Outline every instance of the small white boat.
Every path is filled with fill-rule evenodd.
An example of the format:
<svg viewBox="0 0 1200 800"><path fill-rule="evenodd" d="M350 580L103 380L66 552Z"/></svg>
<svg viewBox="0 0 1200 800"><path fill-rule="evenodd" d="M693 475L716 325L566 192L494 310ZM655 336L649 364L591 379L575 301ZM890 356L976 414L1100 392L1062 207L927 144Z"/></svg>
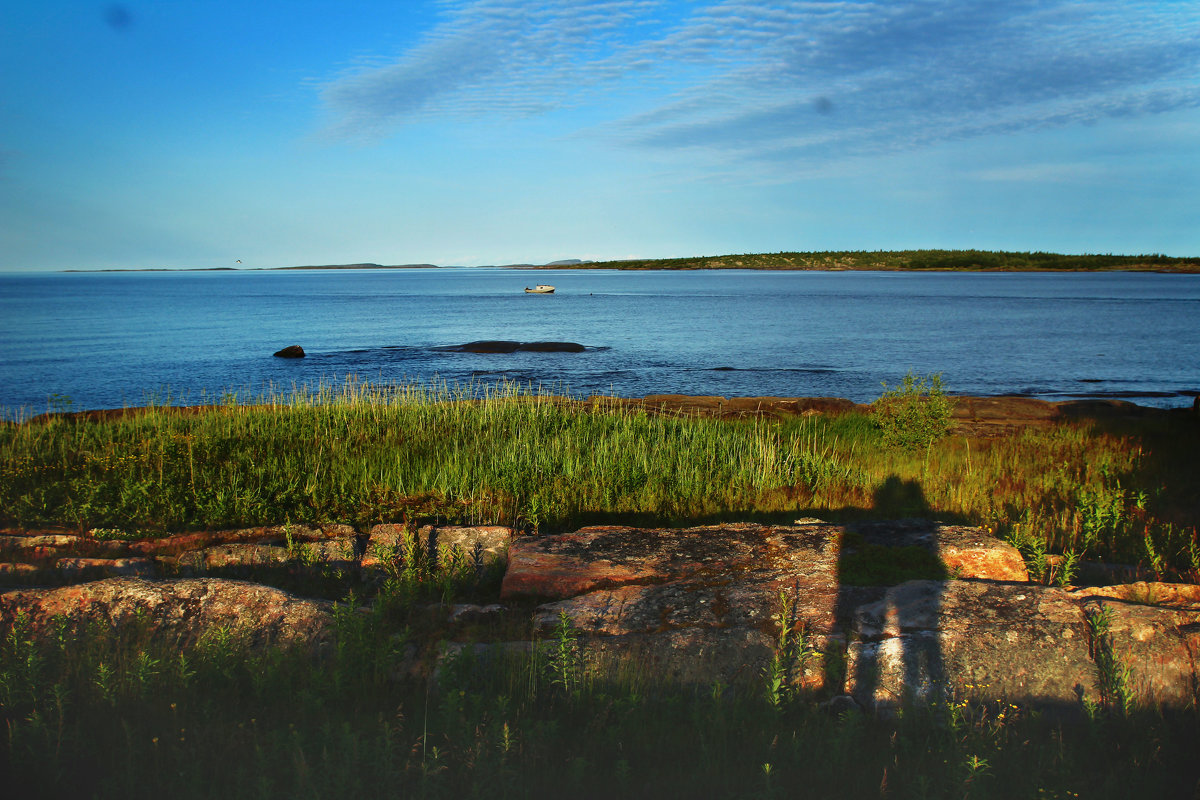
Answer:
<svg viewBox="0 0 1200 800"><path fill-rule="evenodd" d="M547 294L554 293L555 287L551 285L538 284L533 288L525 287L525 293Z"/></svg>

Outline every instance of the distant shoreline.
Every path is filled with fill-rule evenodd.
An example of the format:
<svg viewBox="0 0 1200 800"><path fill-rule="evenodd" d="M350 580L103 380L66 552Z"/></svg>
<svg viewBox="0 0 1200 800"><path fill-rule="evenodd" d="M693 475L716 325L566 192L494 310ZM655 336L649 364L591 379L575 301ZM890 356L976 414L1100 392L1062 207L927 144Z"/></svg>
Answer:
<svg viewBox="0 0 1200 800"><path fill-rule="evenodd" d="M611 261L562 260L544 264L477 265L470 267L422 263L394 265L370 263L268 267L143 268L78 269L60 270L65 273L123 272L172 272L338 270L448 269L599 269L632 271L673 270L849 271L978 272L1094 272L1127 271L1167 273L1200 273L1200 257L1175 257L1156 254L1128 255L1099 254L1067 255L1057 253L961 250L908 250L904 251L832 251L702 256L666 259L638 259Z"/></svg>

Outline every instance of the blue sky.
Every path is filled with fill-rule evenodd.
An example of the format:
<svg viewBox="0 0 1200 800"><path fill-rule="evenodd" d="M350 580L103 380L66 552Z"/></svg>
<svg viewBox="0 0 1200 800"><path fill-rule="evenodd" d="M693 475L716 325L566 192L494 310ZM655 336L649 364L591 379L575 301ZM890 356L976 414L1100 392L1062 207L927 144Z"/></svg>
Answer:
<svg viewBox="0 0 1200 800"><path fill-rule="evenodd" d="M107 3L13 0L0 6L0 269L274 266L362 262L467 265L826 249L966 248L1200 255L1200 2L926 0L751 3L641 0L450 0L341 3L209 0Z"/></svg>

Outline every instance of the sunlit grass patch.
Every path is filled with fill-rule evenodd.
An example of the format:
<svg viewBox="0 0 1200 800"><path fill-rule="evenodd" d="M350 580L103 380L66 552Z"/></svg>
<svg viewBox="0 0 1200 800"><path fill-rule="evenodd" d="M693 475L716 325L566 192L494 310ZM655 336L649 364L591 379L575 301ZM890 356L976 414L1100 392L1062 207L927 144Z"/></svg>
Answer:
<svg viewBox="0 0 1200 800"><path fill-rule="evenodd" d="M1050 553L1139 564L1161 576L1200 575L1196 527L1200 490L1193 457L1197 428L1186 419L1108 430L1087 422L1065 422L988 440L949 435L919 448L895 448L866 415L742 420L667 416L543 394L518 385L452 388L348 384L269 395L250 405L228 405L186 414L164 407L103 422L58 417L0 428L0 516L6 524L145 532L274 524L288 521L349 523L364 532L372 523L410 521L497 523L549 532L604 519L659 525L736 518L787 521L794 514L837 520L922 516L986 525L1005 537Z"/></svg>

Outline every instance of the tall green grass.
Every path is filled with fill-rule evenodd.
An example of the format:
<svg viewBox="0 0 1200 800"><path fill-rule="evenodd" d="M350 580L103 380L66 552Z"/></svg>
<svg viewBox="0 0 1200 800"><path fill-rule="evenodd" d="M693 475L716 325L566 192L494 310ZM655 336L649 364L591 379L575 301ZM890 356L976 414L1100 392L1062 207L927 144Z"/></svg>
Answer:
<svg viewBox="0 0 1200 800"><path fill-rule="evenodd" d="M1155 422L1117 432L1084 422L1062 423L989 440L950 435L922 449L894 448L865 415L762 420L679 418L545 395L515 386L430 390L410 386L372 387L349 382L344 386L272 395L253 405L219 407L193 414L162 407L100 423L64 416L0 427L0 522L24 526L60 525L151 534L174 530L299 522L346 522L361 527L384 521L494 522L556 531L595 521L674 523L740 518L788 519L792 515L823 515L829 518L930 516L990 526L1028 549L1140 564L1161 574L1200 576L1196 521L1200 514L1200 480L1193 456L1199 438L1193 421Z"/></svg>
<svg viewBox="0 0 1200 800"><path fill-rule="evenodd" d="M804 692L770 694L770 685L747 691L719 685L691 689L658 682L648 675L600 676L575 668L570 631L546 643L541 656L521 654L488 663L466 651L443 662L435 680L397 679L403 641L379 614L340 607L334 645L322 660L288 650L256 651L228 632L216 631L191 648L172 648L135 623L115 632L87 629L38 638L21 619L0 639L0 778L12 797L187 798L455 797L528 798L552 796L658 798L690 797L1099 798L1191 796L1200 775L1194 756L1200 740L1194 711L1170 715L1136 708L1062 718L1003 703L978 703L965 696L935 710L909 709L896 720L824 712Z"/></svg>
<svg viewBox="0 0 1200 800"><path fill-rule="evenodd" d="M589 513L634 514L683 517L750 510L766 491L829 474L832 454L815 452L815 436L786 435L766 424L731 425L712 420L692 420L595 410L507 387L481 398L407 388L382 394L349 385L341 390L273 397L268 404L212 410L198 415L182 415L165 408L104 423L57 419L0 430L1 513L21 525L64 523L87 528L132 526L153 531L195 526L258 524L284 519L367 523L423 513L476 522L528 519L557 526Z"/></svg>

